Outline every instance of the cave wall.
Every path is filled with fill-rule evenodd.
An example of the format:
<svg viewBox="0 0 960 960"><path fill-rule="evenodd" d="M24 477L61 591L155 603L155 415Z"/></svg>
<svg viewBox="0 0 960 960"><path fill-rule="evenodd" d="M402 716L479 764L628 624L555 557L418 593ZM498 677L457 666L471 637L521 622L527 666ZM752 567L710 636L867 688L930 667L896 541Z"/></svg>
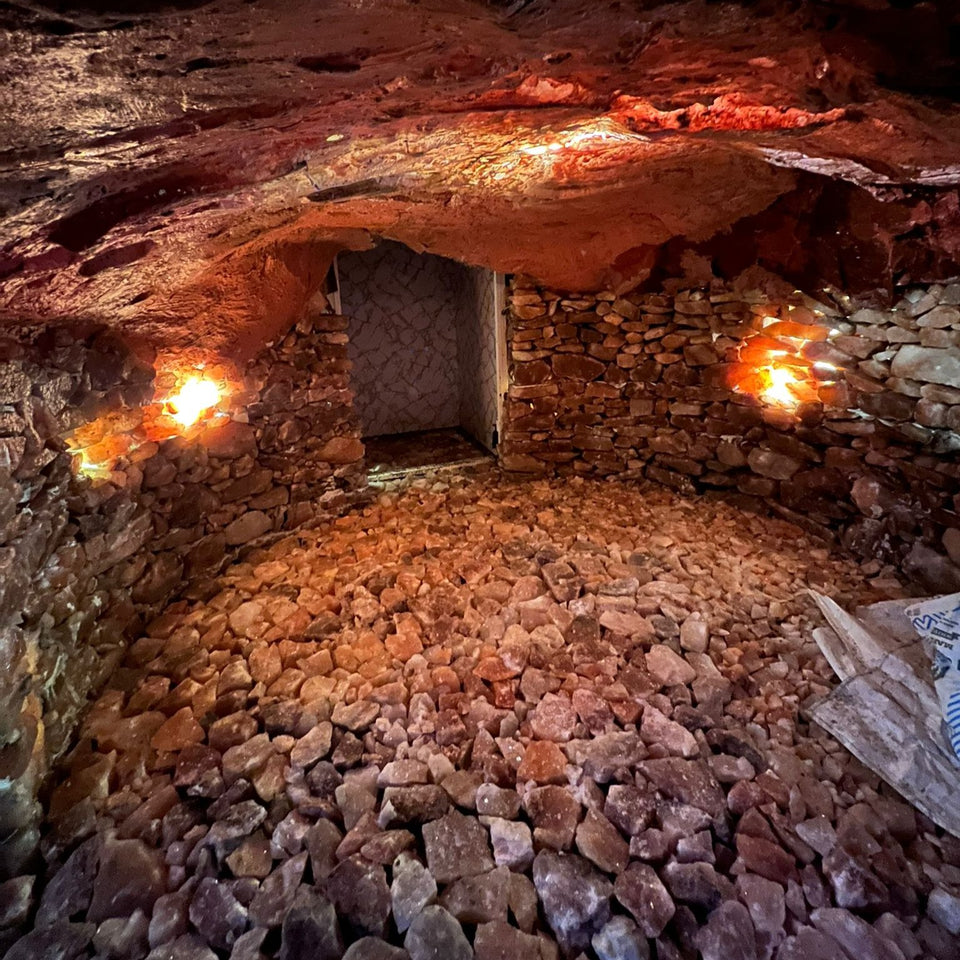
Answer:
<svg viewBox="0 0 960 960"><path fill-rule="evenodd" d="M579 295L550 290L521 279L512 286L508 322L510 379L501 456L507 470L649 479L685 492L722 491L764 502L804 526L839 540L859 557L893 562L929 591L960 590L960 284L910 288L890 311L866 308L841 294L820 304L800 295L774 296L760 291L740 292L718 281L687 290L674 281L657 293ZM811 375L797 409L783 409L733 385L749 383L757 366L768 361L772 351L779 351Z"/></svg>
<svg viewBox="0 0 960 960"><path fill-rule="evenodd" d="M163 396L169 373L136 358L111 331L58 329L33 340L4 339L0 344L0 658L7 677L0 699L0 876L17 872L35 849L41 812L37 797L47 772L65 748L85 702L117 665L126 645L173 597L215 591L211 578L226 559L292 527L339 510L356 496L363 482L362 445L351 408L344 318L315 310L236 374L221 414L180 436L164 438L164 414L154 395ZM184 665L184 683L193 684L189 665Z"/></svg>

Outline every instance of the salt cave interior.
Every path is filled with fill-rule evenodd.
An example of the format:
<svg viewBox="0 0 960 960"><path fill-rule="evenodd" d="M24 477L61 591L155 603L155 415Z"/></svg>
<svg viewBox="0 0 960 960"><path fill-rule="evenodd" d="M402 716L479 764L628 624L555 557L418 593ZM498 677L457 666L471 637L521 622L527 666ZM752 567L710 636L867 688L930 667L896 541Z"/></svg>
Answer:
<svg viewBox="0 0 960 960"><path fill-rule="evenodd" d="M955 0L507 0L6 0L0 7L0 953L13 960L956 960L960 955L960 839L920 788L928 775L905 738L897 770L877 769L850 730L827 729L812 713L849 687L824 649L823 595L844 610L900 611L917 599L960 591L960 13ZM894 676L857 721L902 737L932 681Z"/></svg>

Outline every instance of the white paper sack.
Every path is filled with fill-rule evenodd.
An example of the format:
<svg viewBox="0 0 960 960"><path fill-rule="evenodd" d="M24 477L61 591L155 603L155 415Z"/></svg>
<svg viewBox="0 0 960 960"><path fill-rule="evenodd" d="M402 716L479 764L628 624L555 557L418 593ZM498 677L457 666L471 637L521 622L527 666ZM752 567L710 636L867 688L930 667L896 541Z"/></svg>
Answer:
<svg viewBox="0 0 960 960"><path fill-rule="evenodd" d="M933 679L945 722L947 735L955 755L960 761L960 592L907 606L906 613L920 636L931 644L932 666Z"/></svg>

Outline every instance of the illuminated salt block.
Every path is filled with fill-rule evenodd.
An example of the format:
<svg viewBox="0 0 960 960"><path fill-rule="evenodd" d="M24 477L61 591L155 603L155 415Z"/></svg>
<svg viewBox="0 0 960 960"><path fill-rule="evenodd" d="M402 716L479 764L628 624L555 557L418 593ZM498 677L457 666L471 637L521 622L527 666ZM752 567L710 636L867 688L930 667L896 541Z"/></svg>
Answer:
<svg viewBox="0 0 960 960"><path fill-rule="evenodd" d="M830 333L826 327L799 323L792 320L778 320L764 327L764 334L774 337L785 337L795 339L811 341L822 341L827 339Z"/></svg>
<svg viewBox="0 0 960 960"><path fill-rule="evenodd" d="M166 403L170 416L183 427L188 427L194 424L208 411L217 405L221 397L221 391L216 383L198 376L192 376L183 383L178 393L168 399Z"/></svg>
<svg viewBox="0 0 960 960"><path fill-rule="evenodd" d="M739 347L738 356L741 361L752 362L759 362L768 361L775 357L789 357L796 362L804 362L796 353L797 345L763 335L755 335L744 340Z"/></svg>
<svg viewBox="0 0 960 960"><path fill-rule="evenodd" d="M798 385L798 379L790 368L770 366L764 369L761 374L761 380L766 382L761 391L761 398L768 402L783 406L797 405L798 399L792 388Z"/></svg>

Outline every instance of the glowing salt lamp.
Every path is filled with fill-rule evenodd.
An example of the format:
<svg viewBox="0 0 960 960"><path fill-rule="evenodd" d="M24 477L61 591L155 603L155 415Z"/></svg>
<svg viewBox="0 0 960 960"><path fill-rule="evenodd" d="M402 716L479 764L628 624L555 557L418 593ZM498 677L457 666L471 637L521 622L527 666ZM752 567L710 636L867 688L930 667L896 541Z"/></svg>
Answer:
<svg viewBox="0 0 960 960"><path fill-rule="evenodd" d="M765 383L759 394L764 401L788 408L797 406L798 399L790 388L800 382L793 371L787 367L779 367L771 365L761 371L762 379Z"/></svg>
<svg viewBox="0 0 960 960"><path fill-rule="evenodd" d="M166 405L173 419L184 427L192 426L208 411L217 405L221 397L221 391L215 382L196 375L190 377L182 383L180 390L166 401Z"/></svg>

